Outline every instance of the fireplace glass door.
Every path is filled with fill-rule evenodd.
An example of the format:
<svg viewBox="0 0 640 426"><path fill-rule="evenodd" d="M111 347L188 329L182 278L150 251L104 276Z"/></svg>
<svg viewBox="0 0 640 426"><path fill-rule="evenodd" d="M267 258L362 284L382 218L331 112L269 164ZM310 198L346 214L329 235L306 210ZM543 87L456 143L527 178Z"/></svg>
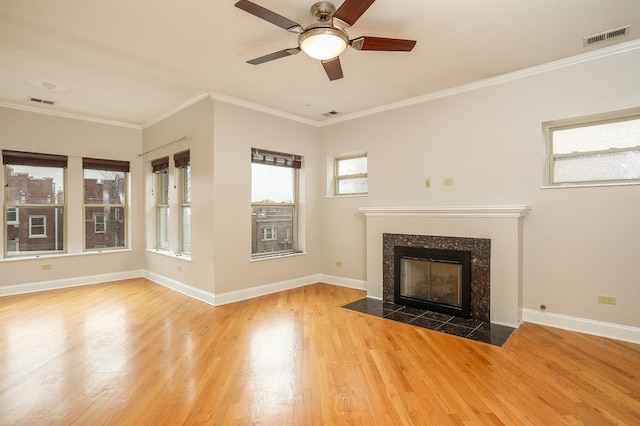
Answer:
<svg viewBox="0 0 640 426"><path fill-rule="evenodd" d="M401 296L413 299L427 300L457 307L462 307L462 265L458 263L409 258L404 256L400 262L400 269L401 273L400 282L400 292Z"/></svg>

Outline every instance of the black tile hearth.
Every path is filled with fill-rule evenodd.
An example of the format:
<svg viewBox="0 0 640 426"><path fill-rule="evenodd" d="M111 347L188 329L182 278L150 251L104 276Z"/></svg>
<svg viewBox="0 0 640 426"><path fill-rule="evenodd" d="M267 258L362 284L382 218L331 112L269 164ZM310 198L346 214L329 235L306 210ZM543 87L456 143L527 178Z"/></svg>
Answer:
<svg viewBox="0 0 640 426"><path fill-rule="evenodd" d="M475 319L467 319L401 305L369 298L364 298L343 306L343 308L391 320L441 332L497 346L502 346L513 332L515 328L490 323Z"/></svg>

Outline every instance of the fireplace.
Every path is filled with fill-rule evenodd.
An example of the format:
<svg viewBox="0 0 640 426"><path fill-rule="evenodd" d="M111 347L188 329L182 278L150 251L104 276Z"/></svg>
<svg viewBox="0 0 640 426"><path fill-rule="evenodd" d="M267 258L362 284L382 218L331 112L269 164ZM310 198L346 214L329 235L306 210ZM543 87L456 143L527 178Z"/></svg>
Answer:
<svg viewBox="0 0 640 426"><path fill-rule="evenodd" d="M486 322L490 322L490 310L491 240L485 238L383 233L383 301L411 306L452 315L476 319ZM418 291L418 295L409 293L407 298L396 299L396 271L400 271L403 262L396 260L396 250L405 258L404 264L410 268L417 267L417 271L409 273L418 276L426 274L425 269L435 269L436 292L439 293L438 300L433 300L430 305L418 305L421 294L427 292L423 289ZM450 284L456 284L456 289L450 289L437 282L440 276L440 281L449 279ZM432 259L431 265L427 266L417 262L424 262L423 258ZM442 303L443 293L452 293L444 299L448 303ZM450 305L447 312L441 311L442 305ZM425 279L413 278L419 282ZM457 291L458 281L461 289ZM464 309L456 305L465 305ZM455 278L448 278L450 274ZM454 303L448 301L453 299Z"/></svg>
<svg viewBox="0 0 640 426"><path fill-rule="evenodd" d="M459 250L448 250L417 247L395 246L394 251L394 303L410 306L465 318L470 318L471 287L471 252Z"/></svg>

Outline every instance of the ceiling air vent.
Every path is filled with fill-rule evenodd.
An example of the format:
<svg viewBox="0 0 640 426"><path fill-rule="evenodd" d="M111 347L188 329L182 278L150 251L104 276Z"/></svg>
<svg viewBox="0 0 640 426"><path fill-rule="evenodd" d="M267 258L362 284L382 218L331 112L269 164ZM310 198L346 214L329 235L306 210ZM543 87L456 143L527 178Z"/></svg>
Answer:
<svg viewBox="0 0 640 426"><path fill-rule="evenodd" d="M591 45L608 41L614 39L627 36L630 30L630 26L627 26L620 28L597 34L587 37L583 38L583 42L584 48Z"/></svg>
<svg viewBox="0 0 640 426"><path fill-rule="evenodd" d="M340 114L340 113L334 110L327 112L322 114L323 116L328 117L334 116Z"/></svg>
<svg viewBox="0 0 640 426"><path fill-rule="evenodd" d="M56 101L40 99L38 98L30 97L29 100L33 102L49 105L53 105L57 102Z"/></svg>

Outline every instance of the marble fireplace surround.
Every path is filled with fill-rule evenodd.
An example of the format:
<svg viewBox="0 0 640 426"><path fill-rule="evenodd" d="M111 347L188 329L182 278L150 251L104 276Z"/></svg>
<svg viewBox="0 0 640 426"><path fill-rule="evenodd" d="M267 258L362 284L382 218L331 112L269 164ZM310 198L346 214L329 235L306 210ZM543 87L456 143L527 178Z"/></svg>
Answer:
<svg viewBox="0 0 640 426"><path fill-rule="evenodd" d="M517 328L522 320L522 234L523 219L530 210L531 206L466 206L438 207L362 207L358 210L366 216L366 264L368 297L383 299L384 295L383 285L384 281L383 272L384 257L383 252L383 234L404 234L443 237L478 238L491 240L490 291L490 322Z"/></svg>

